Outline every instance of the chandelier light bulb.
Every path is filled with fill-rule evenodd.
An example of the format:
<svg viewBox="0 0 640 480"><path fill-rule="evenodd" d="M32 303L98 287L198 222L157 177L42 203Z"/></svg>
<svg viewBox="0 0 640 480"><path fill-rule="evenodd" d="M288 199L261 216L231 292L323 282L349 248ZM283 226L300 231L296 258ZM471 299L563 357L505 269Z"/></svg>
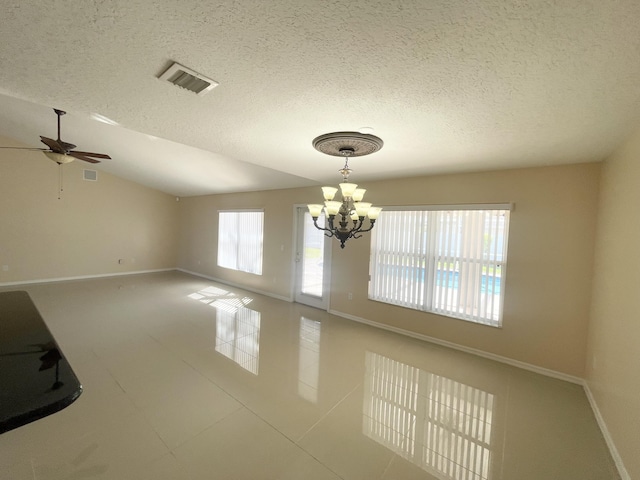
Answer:
<svg viewBox="0 0 640 480"><path fill-rule="evenodd" d="M377 220L382 209L381 207L370 207L367 214L370 220Z"/></svg>
<svg viewBox="0 0 640 480"><path fill-rule="evenodd" d="M308 206L309 212L313 218L318 218L321 214L324 207L323 205L315 204L309 204Z"/></svg>
<svg viewBox="0 0 640 480"><path fill-rule="evenodd" d="M352 200L355 202L358 202L362 200L366 191L366 189L361 188L357 188L354 192L352 196Z"/></svg>
<svg viewBox="0 0 640 480"><path fill-rule="evenodd" d="M348 197L352 197L354 193L357 188L357 184L349 183L341 183L340 186L341 191L343 198Z"/></svg>
<svg viewBox="0 0 640 480"><path fill-rule="evenodd" d="M327 212L330 215L337 215L339 211L342 204L341 202L335 201L326 201L325 204Z"/></svg>
<svg viewBox="0 0 640 480"><path fill-rule="evenodd" d="M322 189L324 197L325 200L329 201L333 200L338 190L337 188L328 186L323 186Z"/></svg>
<svg viewBox="0 0 640 480"><path fill-rule="evenodd" d="M354 204L357 215L362 218L363 217L367 216L367 214L372 205L371 203L363 202L357 202Z"/></svg>

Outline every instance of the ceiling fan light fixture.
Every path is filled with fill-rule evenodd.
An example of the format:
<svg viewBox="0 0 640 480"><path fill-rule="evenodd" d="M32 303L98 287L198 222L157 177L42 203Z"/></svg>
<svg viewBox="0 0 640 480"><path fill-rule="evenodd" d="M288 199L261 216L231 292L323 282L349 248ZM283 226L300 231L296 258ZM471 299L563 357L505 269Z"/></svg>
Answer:
<svg viewBox="0 0 640 480"><path fill-rule="evenodd" d="M64 164L69 163L75 160L75 158L69 155L54 152L48 151L43 151L44 155L48 157L51 160L59 164Z"/></svg>

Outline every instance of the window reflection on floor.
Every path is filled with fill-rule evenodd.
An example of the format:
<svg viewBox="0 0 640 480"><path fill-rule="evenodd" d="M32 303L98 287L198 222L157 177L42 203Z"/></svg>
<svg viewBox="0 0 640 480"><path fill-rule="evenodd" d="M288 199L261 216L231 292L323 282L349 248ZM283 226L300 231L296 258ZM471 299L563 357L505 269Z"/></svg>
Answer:
<svg viewBox="0 0 640 480"><path fill-rule="evenodd" d="M321 323L317 321L305 318L303 315L300 319L299 342L299 361L298 384L298 392L299 396L313 403L317 403L318 399L318 392L320 360Z"/></svg>
<svg viewBox="0 0 640 480"><path fill-rule="evenodd" d="M259 356L260 313L245 307L253 301L253 297L239 296L234 293L218 287L210 286L188 295L188 297L216 308L216 351L224 355L235 362L243 368L256 375L258 374Z"/></svg>
<svg viewBox="0 0 640 480"><path fill-rule="evenodd" d="M253 301L253 298L245 296L241 297L233 293L223 289L211 286L210 286L190 294L188 297L210 305L220 309L226 310L233 314L238 308L244 307Z"/></svg>
<svg viewBox="0 0 640 480"><path fill-rule="evenodd" d="M474 387L431 373L372 352L366 352L366 368L363 413L363 432L369 437L439 478L461 480L486 480L490 479L491 433L495 400L494 395Z"/></svg>
<svg viewBox="0 0 640 480"><path fill-rule="evenodd" d="M238 308L234 314L224 309L218 309L216 317L216 341L215 350L235 362L243 368L258 376L259 358L260 312L245 308Z"/></svg>

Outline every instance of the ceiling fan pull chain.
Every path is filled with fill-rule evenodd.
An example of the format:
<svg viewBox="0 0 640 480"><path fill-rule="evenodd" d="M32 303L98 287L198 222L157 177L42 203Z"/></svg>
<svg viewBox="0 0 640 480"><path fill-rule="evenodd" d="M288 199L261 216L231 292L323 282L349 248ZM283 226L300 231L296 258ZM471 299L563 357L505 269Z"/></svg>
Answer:
<svg viewBox="0 0 640 480"><path fill-rule="evenodd" d="M59 168L58 176L59 184L58 201L59 199L60 201L63 190L63 168L62 164L58 164L58 170Z"/></svg>

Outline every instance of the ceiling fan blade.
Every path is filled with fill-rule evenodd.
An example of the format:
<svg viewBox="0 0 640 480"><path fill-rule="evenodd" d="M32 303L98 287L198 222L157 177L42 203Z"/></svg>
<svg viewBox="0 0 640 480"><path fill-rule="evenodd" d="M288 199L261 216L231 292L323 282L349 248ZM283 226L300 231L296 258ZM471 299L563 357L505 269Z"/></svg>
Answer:
<svg viewBox="0 0 640 480"><path fill-rule="evenodd" d="M92 157L104 159L111 159L110 155L95 153L79 151L74 151L69 153L81 154L80 155Z"/></svg>
<svg viewBox="0 0 640 480"><path fill-rule="evenodd" d="M56 140L51 139L46 137L40 136L41 141L49 147L53 152L58 153L67 153L68 150Z"/></svg>
<svg viewBox="0 0 640 480"><path fill-rule="evenodd" d="M7 149L22 150L41 151L48 150L46 149L34 147L16 147L4 146L0 146L0 149Z"/></svg>
<svg viewBox="0 0 640 480"><path fill-rule="evenodd" d="M82 160L91 163L100 163L100 161L98 160L93 159L81 154L84 152L80 152L70 151L72 152L68 152L68 155L80 160Z"/></svg>

